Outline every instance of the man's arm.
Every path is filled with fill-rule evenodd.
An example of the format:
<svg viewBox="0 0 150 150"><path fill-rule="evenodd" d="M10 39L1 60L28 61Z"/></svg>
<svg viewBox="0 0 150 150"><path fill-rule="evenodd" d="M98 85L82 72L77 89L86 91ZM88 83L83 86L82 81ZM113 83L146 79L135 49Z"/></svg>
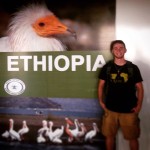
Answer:
<svg viewBox="0 0 150 150"><path fill-rule="evenodd" d="M105 80L100 79L99 81L98 90L98 96L99 102L102 108L105 110L106 108L103 98L104 90Z"/></svg>
<svg viewBox="0 0 150 150"><path fill-rule="evenodd" d="M137 84L136 82L137 97L138 101L137 102L137 106L136 107L132 109L135 113L139 113L141 109L144 95L144 91L142 82L138 82Z"/></svg>

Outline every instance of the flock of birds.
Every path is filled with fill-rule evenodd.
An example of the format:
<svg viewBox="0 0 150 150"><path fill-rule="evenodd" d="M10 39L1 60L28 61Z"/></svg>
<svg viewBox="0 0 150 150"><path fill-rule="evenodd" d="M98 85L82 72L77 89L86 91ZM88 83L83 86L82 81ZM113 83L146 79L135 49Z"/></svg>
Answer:
<svg viewBox="0 0 150 150"><path fill-rule="evenodd" d="M74 119L74 122L68 118L65 118L66 124L66 126L63 125L59 128L55 128L54 130L54 125L53 121L49 121L45 120L42 121L42 127L38 129L36 139L37 143L43 143L50 142L56 144L62 144L63 142L63 136L67 136L67 141L68 143L79 142L93 142L94 137L96 136L99 131L99 130L96 123L93 122L93 128L89 130L87 130L84 124L85 123L79 123L78 119ZM17 131L14 128L14 121L13 119L9 119L9 130L6 130L2 135L2 137L8 140L13 141L23 141L25 140L24 135L28 133L30 130L25 120L22 123L22 128Z"/></svg>
<svg viewBox="0 0 150 150"><path fill-rule="evenodd" d="M29 132L29 129L25 120L22 122L23 126L22 124L22 128L17 131L14 130L14 120L13 119L9 119L9 130L6 130L2 135L3 138L9 139L13 141L14 140L20 141L23 140L23 135Z"/></svg>

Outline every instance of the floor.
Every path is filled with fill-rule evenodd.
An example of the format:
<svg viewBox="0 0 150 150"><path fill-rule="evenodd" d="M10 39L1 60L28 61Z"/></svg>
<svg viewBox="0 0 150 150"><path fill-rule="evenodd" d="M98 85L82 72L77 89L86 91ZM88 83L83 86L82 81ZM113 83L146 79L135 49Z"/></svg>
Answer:
<svg viewBox="0 0 150 150"><path fill-rule="evenodd" d="M91 145L93 144L89 145L90 144L86 145L88 144L84 145L86 144L82 145L52 145L46 144L48 145L44 144L34 144L20 143L22 144L15 142L17 143L13 142L11 143L0 141L0 149L3 150L105 150L104 142L101 143L96 145Z"/></svg>

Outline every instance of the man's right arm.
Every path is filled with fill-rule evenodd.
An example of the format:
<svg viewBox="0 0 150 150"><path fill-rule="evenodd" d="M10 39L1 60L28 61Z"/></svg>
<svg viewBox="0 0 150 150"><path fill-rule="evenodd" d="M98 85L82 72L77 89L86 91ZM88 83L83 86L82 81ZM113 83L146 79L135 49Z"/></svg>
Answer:
<svg viewBox="0 0 150 150"><path fill-rule="evenodd" d="M105 111L106 107L103 99L104 97L103 93L104 95L104 90L105 80L100 79L99 81L98 88L98 96L99 102L102 108L103 108Z"/></svg>

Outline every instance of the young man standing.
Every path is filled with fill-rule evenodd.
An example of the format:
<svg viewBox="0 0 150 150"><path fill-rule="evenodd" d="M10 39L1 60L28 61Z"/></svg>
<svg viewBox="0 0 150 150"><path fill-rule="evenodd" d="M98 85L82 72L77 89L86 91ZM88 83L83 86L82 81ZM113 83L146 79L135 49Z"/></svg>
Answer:
<svg viewBox="0 0 150 150"><path fill-rule="evenodd" d="M101 107L103 108L105 113L104 114L102 124L102 132L103 134L106 138L106 149L109 150L113 150L114 148L115 139L118 129L121 128L124 138L128 140L129 142L130 150L139 150L139 145L138 138L140 134L140 129L138 113L140 112L142 106L143 96L143 87L142 82L143 80L139 69L136 65L131 62L127 61L124 56L127 50L124 42L120 40L116 40L111 42L110 49L113 55L114 59L106 64L102 69L99 76L98 96Z"/></svg>

